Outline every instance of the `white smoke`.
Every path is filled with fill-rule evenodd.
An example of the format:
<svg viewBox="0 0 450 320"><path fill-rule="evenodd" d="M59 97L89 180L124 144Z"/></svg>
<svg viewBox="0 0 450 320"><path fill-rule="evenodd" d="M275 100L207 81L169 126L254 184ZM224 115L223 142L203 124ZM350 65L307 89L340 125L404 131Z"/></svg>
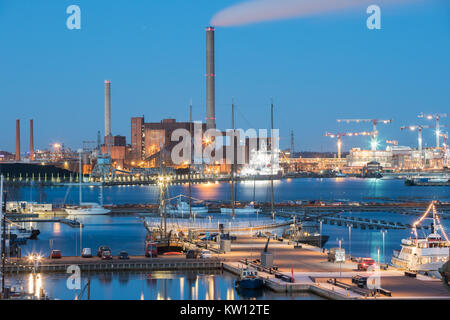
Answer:
<svg viewBox="0 0 450 320"><path fill-rule="evenodd" d="M211 21L211 25L216 26L235 26L255 23L274 20L279 20L314 15L347 9L367 6L373 4L380 5L416 1L418 0L248 0L246 2L234 5L223 10L214 15Z"/></svg>

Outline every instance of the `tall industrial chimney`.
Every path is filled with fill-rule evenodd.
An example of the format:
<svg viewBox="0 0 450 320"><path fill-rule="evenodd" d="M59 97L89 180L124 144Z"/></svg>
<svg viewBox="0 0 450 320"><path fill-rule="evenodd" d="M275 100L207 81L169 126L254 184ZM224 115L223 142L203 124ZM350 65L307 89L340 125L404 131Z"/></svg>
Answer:
<svg viewBox="0 0 450 320"><path fill-rule="evenodd" d="M214 40L214 28L210 26L206 28L206 129L216 128L215 117L215 73Z"/></svg>
<svg viewBox="0 0 450 320"><path fill-rule="evenodd" d="M111 129L111 81L107 80L105 80L105 144L109 144L110 143Z"/></svg>
<svg viewBox="0 0 450 320"><path fill-rule="evenodd" d="M30 119L30 160L33 161L34 159L34 138L33 123L33 119Z"/></svg>
<svg viewBox="0 0 450 320"><path fill-rule="evenodd" d="M21 160L20 151L20 121L18 118L16 121L16 152L15 159L16 161L20 161Z"/></svg>

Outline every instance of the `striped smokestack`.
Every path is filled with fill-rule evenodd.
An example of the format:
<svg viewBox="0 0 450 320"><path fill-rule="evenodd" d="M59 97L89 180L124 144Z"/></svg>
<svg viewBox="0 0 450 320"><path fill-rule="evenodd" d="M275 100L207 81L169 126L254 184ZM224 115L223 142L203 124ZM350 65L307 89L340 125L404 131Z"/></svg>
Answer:
<svg viewBox="0 0 450 320"><path fill-rule="evenodd" d="M214 28L210 26L206 28L206 129L216 128L215 117L215 68L214 45Z"/></svg>
<svg viewBox="0 0 450 320"><path fill-rule="evenodd" d="M105 80L105 129L105 142L108 143L109 138L111 134L111 81L107 80Z"/></svg>
<svg viewBox="0 0 450 320"><path fill-rule="evenodd" d="M16 161L20 161L21 160L20 151L20 121L18 118L16 121L16 150L15 159Z"/></svg>
<svg viewBox="0 0 450 320"><path fill-rule="evenodd" d="M34 159L34 132L33 123L33 119L30 119L30 160L33 161Z"/></svg>

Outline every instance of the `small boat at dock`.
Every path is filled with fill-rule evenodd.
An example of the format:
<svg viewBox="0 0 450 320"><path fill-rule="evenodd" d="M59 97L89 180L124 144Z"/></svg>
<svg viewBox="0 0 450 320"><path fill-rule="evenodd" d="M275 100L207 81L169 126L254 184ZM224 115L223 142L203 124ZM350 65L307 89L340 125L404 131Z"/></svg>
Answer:
<svg viewBox="0 0 450 320"><path fill-rule="evenodd" d="M253 290L262 289L264 285L264 281L259 277L258 272L256 269L250 268L242 268L241 271L239 279L235 281L235 286L240 289L249 289Z"/></svg>

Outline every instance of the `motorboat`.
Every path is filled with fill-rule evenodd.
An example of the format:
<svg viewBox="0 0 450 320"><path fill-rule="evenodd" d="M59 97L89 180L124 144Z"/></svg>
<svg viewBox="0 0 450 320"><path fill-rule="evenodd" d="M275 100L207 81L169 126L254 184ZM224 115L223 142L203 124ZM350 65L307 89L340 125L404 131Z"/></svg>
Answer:
<svg viewBox="0 0 450 320"><path fill-rule="evenodd" d="M393 266L411 271L420 272L436 272L449 260L450 242L446 233L441 223L433 201L422 217L413 224L412 230L415 237L401 240L401 250L395 250L391 262ZM417 230L424 220L431 220L430 233L421 237ZM430 212L432 212L432 218L427 217ZM422 227L420 232L425 232L426 229Z"/></svg>
<svg viewBox="0 0 450 320"><path fill-rule="evenodd" d="M264 281L258 276L258 272L256 269L250 268L243 268L241 270L239 279L235 281L235 286L240 289L253 289L251 290L259 289L263 288L264 284Z"/></svg>

